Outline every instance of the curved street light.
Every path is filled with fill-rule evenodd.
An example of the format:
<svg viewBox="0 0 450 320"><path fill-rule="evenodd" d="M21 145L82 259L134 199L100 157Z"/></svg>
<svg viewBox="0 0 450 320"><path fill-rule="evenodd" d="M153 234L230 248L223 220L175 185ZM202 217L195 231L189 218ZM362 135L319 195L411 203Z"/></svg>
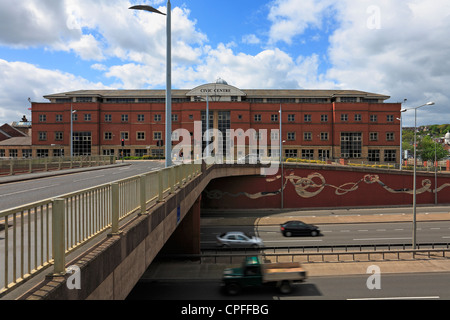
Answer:
<svg viewBox="0 0 450 320"><path fill-rule="evenodd" d="M172 166L172 106L171 77L172 70L171 63L171 4L169 0L167 2L167 15L158 10L153 7L146 5L138 5L130 7L129 9L138 10L142 10L167 16L166 30L167 36L167 47L166 58L167 62L166 65L167 69L166 74L166 108L165 115L166 119L165 152L165 168Z"/></svg>

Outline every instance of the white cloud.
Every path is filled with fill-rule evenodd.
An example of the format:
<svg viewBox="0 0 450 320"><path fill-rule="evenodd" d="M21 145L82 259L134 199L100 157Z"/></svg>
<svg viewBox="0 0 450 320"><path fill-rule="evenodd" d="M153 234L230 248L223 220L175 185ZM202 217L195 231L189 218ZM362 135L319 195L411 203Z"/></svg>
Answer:
<svg viewBox="0 0 450 320"><path fill-rule="evenodd" d="M243 35L242 41L243 43L248 44L260 44L261 42L261 40L254 34L249 34L244 36Z"/></svg>
<svg viewBox="0 0 450 320"><path fill-rule="evenodd" d="M63 92L88 88L95 89L106 88L101 84L97 83L93 83L82 78L56 70L50 70L42 69L30 64L22 62L10 62L0 59L0 87L2 91L7 93L0 96L0 123L10 122L15 120L19 120L22 115L30 115L28 109L30 106L27 100L28 96L34 101L43 101L43 96L52 93Z"/></svg>

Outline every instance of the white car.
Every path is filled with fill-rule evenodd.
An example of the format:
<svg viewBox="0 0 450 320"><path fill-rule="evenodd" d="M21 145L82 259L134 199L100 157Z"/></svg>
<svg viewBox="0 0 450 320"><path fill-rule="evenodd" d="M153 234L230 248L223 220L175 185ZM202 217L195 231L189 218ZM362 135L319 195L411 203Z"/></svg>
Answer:
<svg viewBox="0 0 450 320"><path fill-rule="evenodd" d="M227 232L217 236L217 245L224 247L234 247L236 248L241 247L245 247L258 248L264 246L263 240L257 237L248 235L242 232Z"/></svg>

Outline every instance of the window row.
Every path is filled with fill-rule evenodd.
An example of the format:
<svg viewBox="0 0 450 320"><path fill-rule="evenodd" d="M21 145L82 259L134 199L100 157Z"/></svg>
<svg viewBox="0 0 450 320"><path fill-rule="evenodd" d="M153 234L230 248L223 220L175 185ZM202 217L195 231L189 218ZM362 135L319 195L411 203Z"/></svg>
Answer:
<svg viewBox="0 0 450 320"><path fill-rule="evenodd" d="M313 114L303 114L303 122L313 122ZM288 114L287 118L288 122L296 122L297 119L296 114ZM320 122L329 122L329 114L320 114ZM270 114L270 121L275 122L279 122L279 114ZM340 114L340 120L344 122L349 121L349 114ZM362 114L353 114L353 120L357 122L362 121ZM263 118L261 114L254 114L254 122L262 122L262 118ZM378 122L378 115L369 115L369 122ZM386 122L390 123L394 121L394 115L386 115Z"/></svg>
<svg viewBox="0 0 450 320"><path fill-rule="evenodd" d="M129 122L129 118L130 118L128 114L120 114L121 122ZM89 112L82 115L84 121L92 121L92 116ZM154 122L158 122L162 121L162 114L156 114L152 117ZM47 122L47 115L43 114L39 114L39 122L43 123ZM144 114L137 114L137 122L145 122L146 118ZM63 122L63 114L55 114L55 122ZM112 114L104 114L104 122L112 122ZM79 121L79 113L72 113L72 121ZM176 122L180 120L178 114L172 114L172 121ZM189 117L193 120L193 115Z"/></svg>

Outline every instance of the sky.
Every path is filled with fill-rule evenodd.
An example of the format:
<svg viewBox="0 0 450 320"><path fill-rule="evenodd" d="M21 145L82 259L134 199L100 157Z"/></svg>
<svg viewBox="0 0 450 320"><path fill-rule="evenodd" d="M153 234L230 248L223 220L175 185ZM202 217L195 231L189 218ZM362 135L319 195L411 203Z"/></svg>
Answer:
<svg viewBox="0 0 450 320"><path fill-rule="evenodd" d="M359 90L391 96L387 102L405 102L404 109L413 108L431 101L436 105L417 109L417 125L450 123L450 0L226 0L172 0L172 89L188 89L223 78L229 84L242 89L316 89ZM129 10L130 6L140 4L150 5L167 13L167 0L0 0L0 124L18 121L25 115L31 119L29 99L36 102L46 102L44 95L77 90L102 89L166 89L166 20L164 16L143 11ZM414 111L404 112L404 126L414 126Z"/></svg>

